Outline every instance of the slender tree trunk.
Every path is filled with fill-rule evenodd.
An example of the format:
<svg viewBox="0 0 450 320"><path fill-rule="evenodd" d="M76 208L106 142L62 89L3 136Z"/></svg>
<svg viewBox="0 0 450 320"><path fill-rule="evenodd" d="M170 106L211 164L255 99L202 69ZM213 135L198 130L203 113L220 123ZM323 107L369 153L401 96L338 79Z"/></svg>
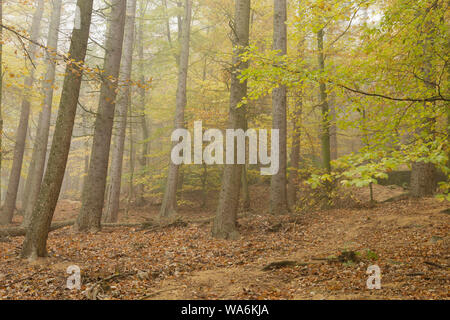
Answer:
<svg viewBox="0 0 450 320"><path fill-rule="evenodd" d="M83 189L87 181L87 176L89 168L89 145L88 132L88 127L89 123L88 118L88 114L84 113L82 117L83 127L83 133L85 137L85 141L83 146L84 148L84 166L83 175L84 173L83 179L83 183L82 187Z"/></svg>
<svg viewBox="0 0 450 320"><path fill-rule="evenodd" d="M242 209L247 213L250 209L251 204L250 200L250 196L248 183L247 170L247 166L246 164L242 166L241 184L242 186ZM244 130L247 131L248 129L248 122L246 118L245 123L245 125ZM246 142L246 156L248 153L248 145Z"/></svg>
<svg viewBox="0 0 450 320"><path fill-rule="evenodd" d="M251 206L249 189L247 171L247 166L243 164L242 169L242 174L241 178L242 188L242 208L245 212L249 211Z"/></svg>
<svg viewBox="0 0 450 320"><path fill-rule="evenodd" d="M235 0L235 7L234 35L233 44L233 57L231 75L229 122L229 129L245 129L245 114L246 106L242 106L238 109L238 105L247 94L247 82L239 79L242 70L248 68L248 62L243 61L241 55L249 44L250 0ZM216 238L229 239L236 239L240 236L237 230L237 215L239 200L242 170L243 165L233 164L225 164L222 182L222 188L220 193L218 206L212 228L212 236ZM238 153L235 152L235 159ZM234 163L237 163L236 158Z"/></svg>
<svg viewBox="0 0 450 320"><path fill-rule="evenodd" d="M38 257L44 257L47 255L46 244L49 230L60 191L66 167L69 152L81 83L83 68L73 64L67 66L61 97L53 140L42 186L35 206L32 215L30 224L23 244L21 256L24 258L34 259ZM78 0L77 5L79 9L80 19L80 29L74 29L72 33L71 43L69 53L71 58L77 61L84 61L86 53L92 14L93 0Z"/></svg>
<svg viewBox="0 0 450 320"><path fill-rule="evenodd" d="M183 30L180 41L181 45L178 79L177 95L176 100L175 129L184 128L184 110L187 102L186 91L189 58L190 38L190 30L192 10L192 0L185 0L185 16L183 20L184 25L182 29ZM178 187L178 179L179 165L175 165L170 160L169 169L165 191L160 213L160 218L165 218L171 216L176 213L176 195Z"/></svg>
<svg viewBox="0 0 450 320"><path fill-rule="evenodd" d="M149 137L150 135L145 111L146 107L146 89L144 85L145 81L144 58L144 22L145 10L144 1L141 4L141 18L139 22L139 46L138 50L139 58L139 70L140 75L139 77L142 84L138 89L139 96L140 112L140 120L142 136L141 156L139 157L140 173L143 176L147 167L147 156L149 152ZM136 205L140 206L145 203L144 196L144 183L140 182L137 186L136 197Z"/></svg>
<svg viewBox="0 0 450 320"><path fill-rule="evenodd" d="M38 196L44 172L50 126L52 102L53 98L55 75L55 56L48 52L47 59L47 70L43 85L44 97L44 101L43 108L40 114L38 126L33 150L32 161L33 166L30 165L25 190L25 195L26 199L24 209L24 226L28 227L33 208ZM53 6L48 35L47 48L57 53L58 37L61 16L62 0L53 0Z"/></svg>
<svg viewBox="0 0 450 320"><path fill-rule="evenodd" d="M136 0L128 0L126 21L125 25L124 44L122 61L120 82L122 86L119 91L118 95L117 112L118 119L117 134L115 137L115 142L113 147L111 167L110 178L110 186L107 201L105 217L105 222L117 222L118 218L120 194L122 177L122 172L124 149L126 133L128 107L131 102L131 92L129 82L131 78L132 68L132 63L134 40L134 31L136 7Z"/></svg>
<svg viewBox="0 0 450 320"><path fill-rule="evenodd" d="M335 161L338 157L338 146L337 133L336 112L336 104L335 106L336 99L335 94L332 93L330 99L329 111L330 115L330 159Z"/></svg>
<svg viewBox="0 0 450 320"><path fill-rule="evenodd" d="M272 129L279 129L279 170L276 174L272 175L271 184L271 191L270 212L273 214L283 214L289 211L287 200L287 182L286 178L287 156L287 124L286 109L287 103L286 92L287 90L285 85L280 85L272 91ZM273 50L279 50L279 55L284 56L287 54L287 28L286 24L287 18L287 7L286 0L274 0L274 22L273 45Z"/></svg>
<svg viewBox="0 0 450 320"><path fill-rule="evenodd" d="M129 142L130 146L129 155L129 177L130 175L129 182L128 204L129 205L130 205L134 197L134 182L135 160L135 150L133 138L133 128L130 121L129 128ZM132 117L132 104L130 104L129 113L130 120Z"/></svg>
<svg viewBox="0 0 450 320"><path fill-rule="evenodd" d="M204 208L206 207L208 191L208 185L207 181L208 177L208 172L206 163L203 163L203 173L201 177L202 187L202 202L201 207Z"/></svg>
<svg viewBox="0 0 450 320"><path fill-rule="evenodd" d="M330 130L329 109L327 97L327 90L325 82L321 79L319 83L319 95L321 107L322 124L321 125L322 130L321 135L322 161L322 165L326 170L327 172L331 172ZM318 56L319 71L323 73L325 70L324 47L324 30L322 29L317 32Z"/></svg>
<svg viewBox="0 0 450 320"><path fill-rule="evenodd" d="M30 75L25 78L24 83L24 90L19 123L16 138L13 159L5 201L0 219L0 225L8 224L11 223L16 205L17 196L21 173L27 133L30 110L30 103L28 94L33 85L34 79L34 69L32 65L30 72ZM39 0L38 5L33 17L31 32L31 39L35 42L39 40L41 22L44 9L44 0ZM31 60L34 60L37 48L38 47L31 42L27 50Z"/></svg>
<svg viewBox="0 0 450 320"><path fill-rule="evenodd" d="M126 11L126 0L115 0L111 2L111 15L108 26L104 67L104 77L101 87L99 105L96 118L92 148L87 179L82 191L82 206L74 227L78 231L98 231L101 227L101 221L105 192L110 148L117 92L117 81L119 74L122 52Z"/></svg>
<svg viewBox="0 0 450 320"><path fill-rule="evenodd" d="M297 201L298 177L298 172L300 160L301 129L302 105L302 97L303 93L299 92L296 103L295 109L293 114L292 123L292 143L290 161L289 183L288 190L288 203L291 209L294 207Z"/></svg>

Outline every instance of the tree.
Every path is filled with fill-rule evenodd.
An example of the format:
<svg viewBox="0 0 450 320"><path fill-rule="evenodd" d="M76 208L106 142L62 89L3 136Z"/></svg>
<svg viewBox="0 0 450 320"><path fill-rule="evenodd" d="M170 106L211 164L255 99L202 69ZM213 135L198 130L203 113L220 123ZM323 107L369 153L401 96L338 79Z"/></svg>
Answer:
<svg viewBox="0 0 450 320"><path fill-rule="evenodd" d="M174 127L178 129L185 127L185 119L184 114L187 101L186 92L188 69L190 42L191 14L192 15L192 0L185 0L185 10L183 22L183 26L181 29L181 36L180 41L181 49L179 57L178 72L178 82L176 98L176 105ZM177 206L176 201L176 195L178 187L179 166L170 161L167 181L162 204L160 211L160 218L166 218L175 214Z"/></svg>
<svg viewBox="0 0 450 320"><path fill-rule="evenodd" d="M58 36L61 17L62 0L53 0L53 8L49 27L47 47L47 70L43 84L44 100L42 110L39 116L38 125L33 151L32 158L28 173L25 190L26 200L24 207L24 226L28 226L34 205L37 199L43 176L45 167L45 163L50 126L52 103L53 99L55 76L55 60L58 44Z"/></svg>
<svg viewBox="0 0 450 320"><path fill-rule="evenodd" d="M241 81L240 76L242 71L248 67L248 62L244 61L241 55L245 51L249 44L250 5L250 0L235 0L235 17L234 22L229 25L233 25L233 56L231 72L230 97L229 120L229 129L244 129L246 121L245 112L246 106L240 104L247 95L247 80ZM219 201L215 217L212 228L212 236L216 238L229 239L236 239L240 236L237 230L237 214L240 193L242 169L243 165L236 164L236 158L233 164L225 164L222 182L222 188L219 197ZM237 152L234 152L235 158L237 157Z"/></svg>
<svg viewBox="0 0 450 320"><path fill-rule="evenodd" d="M122 84L119 90L117 102L117 116L118 120L117 131L111 157L112 157L110 175L110 187L108 191L105 219L106 222L117 222L118 218L119 205L122 176L122 172L124 149L126 133L128 107L131 101L131 87L130 87L132 68L133 49L135 34L134 27L135 29L136 0L128 0L124 35L123 54L121 65L121 75L118 82Z"/></svg>
<svg viewBox="0 0 450 320"><path fill-rule="evenodd" d="M139 27L138 31L139 35L138 49L139 63L139 79L141 84L138 88L140 109L140 120L142 136L141 154L139 160L141 174L145 174L144 173L147 167L147 156L149 152L150 144L149 140L150 138L150 134L147 122L147 117L145 112L146 100L146 91L145 82L146 84L144 65L144 21L146 5L142 0L140 9L141 13L141 17L139 21ZM137 186L136 203L138 205L143 205L145 201L144 200L144 183L140 182Z"/></svg>
<svg viewBox="0 0 450 320"><path fill-rule="evenodd" d="M62 185L68 157L81 84L83 69L83 65L86 54L92 15L93 0L77 0L77 7L79 8L80 28L74 28L72 35L69 54L73 62L67 65L55 129L51 148L45 174L38 198L32 213L30 224L26 234L22 249L21 256L24 258L35 259L38 257L45 257L47 254L46 246L49 229Z"/></svg>
<svg viewBox="0 0 450 320"><path fill-rule="evenodd" d="M325 81L322 78L319 82L319 96L321 108L321 118L322 116L321 124L321 136L322 158L322 165L328 173L331 172L331 158L330 135L330 130L329 109L327 97L327 90ZM319 71L322 72L322 77L325 70L324 45L324 30L322 27L317 33L317 45L318 51L317 60L318 58Z"/></svg>
<svg viewBox="0 0 450 320"><path fill-rule="evenodd" d="M302 107L303 109L302 97L303 93L299 92L296 98L296 102L293 113L292 120L292 142L290 160L289 184L287 192L288 204L291 209L295 206L297 200L298 178L298 172L300 160L301 127Z"/></svg>
<svg viewBox="0 0 450 320"><path fill-rule="evenodd" d="M3 225L11 223L16 206L16 202L20 179L25 148L30 110L29 92L33 85L34 79L34 63L37 47L36 43L39 37L41 28L40 27L44 9L44 0L39 0L38 5L32 19L31 34L31 41L27 50L27 54L33 65L31 68L29 76L25 78L24 83L23 96L20 117L16 137L12 167L10 173L5 201L2 212L0 216L0 225Z"/></svg>
<svg viewBox="0 0 450 320"><path fill-rule="evenodd" d="M105 192L110 148L116 101L119 74L123 43L126 11L126 1L118 0L111 1L111 16L108 25L103 76L100 92L99 104L96 116L94 134L87 178L86 182L83 187L82 196L82 206L75 224L76 231L98 231L101 227L101 221Z"/></svg>
<svg viewBox="0 0 450 320"><path fill-rule="evenodd" d="M272 175L271 182L271 193L270 212L273 214L283 214L289 211L287 200L287 183L286 178L287 156L287 146L286 142L287 136L287 119L286 110L287 102L286 93L287 89L284 84L281 84L272 91L272 128L279 130L279 170L276 174ZM273 45L273 49L278 51L278 55L283 56L287 55L287 25L286 27L287 15L286 0L274 0L274 22Z"/></svg>

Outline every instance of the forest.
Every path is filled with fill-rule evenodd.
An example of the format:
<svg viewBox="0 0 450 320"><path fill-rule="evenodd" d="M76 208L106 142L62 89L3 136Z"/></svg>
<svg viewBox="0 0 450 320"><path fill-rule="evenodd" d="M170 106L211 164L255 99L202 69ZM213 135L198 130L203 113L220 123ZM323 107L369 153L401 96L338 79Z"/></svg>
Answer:
<svg viewBox="0 0 450 320"><path fill-rule="evenodd" d="M437 0L0 0L0 300L354 300L405 299L448 300L450 296L450 219L450 48L449 1Z"/></svg>

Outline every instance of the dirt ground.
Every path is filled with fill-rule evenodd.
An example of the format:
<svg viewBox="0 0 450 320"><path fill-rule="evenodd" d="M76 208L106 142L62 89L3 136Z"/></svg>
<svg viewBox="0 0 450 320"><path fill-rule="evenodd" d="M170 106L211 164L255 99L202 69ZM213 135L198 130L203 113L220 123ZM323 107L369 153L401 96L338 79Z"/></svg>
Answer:
<svg viewBox="0 0 450 320"><path fill-rule="evenodd" d="M107 228L97 234L76 234L68 227L50 233L48 244L50 257L31 263L17 258L24 237L4 238L0 244L0 299L449 299L449 269L449 215L442 212L449 205L430 198L417 200L411 199L384 203L380 201L402 192L401 188L375 186L374 193L378 203L372 206L364 205L352 208L313 211L291 216L270 216L262 208L268 208L267 186L253 186L252 190L252 212L242 213L239 222L240 239L235 241L214 240L210 237L210 222L199 222L181 226L150 230L135 227ZM158 214L156 204L121 214L124 221L143 221ZM80 206L79 202L64 200L59 203L54 220L65 220L75 217ZM179 212L186 221L212 216L213 208L213 203L205 208L185 208ZM81 290L66 289L67 269L72 264L81 268ZM368 290L366 269L371 265L378 265L381 271L381 290ZM264 270L271 262L290 261L285 267ZM361 190L356 193L363 203L367 202L368 190ZM353 259L342 258L345 253L352 253ZM14 221L20 223L20 217Z"/></svg>

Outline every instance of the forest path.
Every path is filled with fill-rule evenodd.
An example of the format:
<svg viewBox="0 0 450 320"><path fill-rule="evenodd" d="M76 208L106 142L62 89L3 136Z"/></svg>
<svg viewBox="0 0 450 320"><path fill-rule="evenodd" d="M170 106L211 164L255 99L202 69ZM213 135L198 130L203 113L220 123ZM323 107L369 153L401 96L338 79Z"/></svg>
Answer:
<svg viewBox="0 0 450 320"><path fill-rule="evenodd" d="M277 299L398 299L449 299L449 215L441 212L447 207L436 199L406 200L352 208L312 211L294 216L270 216L261 211L266 201L264 192L254 193L253 211L239 218L240 240L228 241L211 239L209 223L192 223L182 226L157 230L141 230L137 228L121 228L107 229L95 234L76 234L68 227L51 232L48 245L51 257L29 264L17 257L24 237L7 238L0 244L0 299L73 299ZM66 290L65 285L68 275L65 270L72 264L81 268L82 290ZM375 264L381 268L381 290L366 289L367 267ZM57 219L69 219L76 215L79 205L75 202L61 201L56 215ZM141 220L157 212L155 205L143 211L130 212L129 219ZM187 211L182 214L188 220L211 216L210 209ZM292 264L279 269L262 271L268 264L282 260L296 261L298 265ZM355 261L336 261L344 252L355 252ZM393 194L388 189L385 196Z"/></svg>

